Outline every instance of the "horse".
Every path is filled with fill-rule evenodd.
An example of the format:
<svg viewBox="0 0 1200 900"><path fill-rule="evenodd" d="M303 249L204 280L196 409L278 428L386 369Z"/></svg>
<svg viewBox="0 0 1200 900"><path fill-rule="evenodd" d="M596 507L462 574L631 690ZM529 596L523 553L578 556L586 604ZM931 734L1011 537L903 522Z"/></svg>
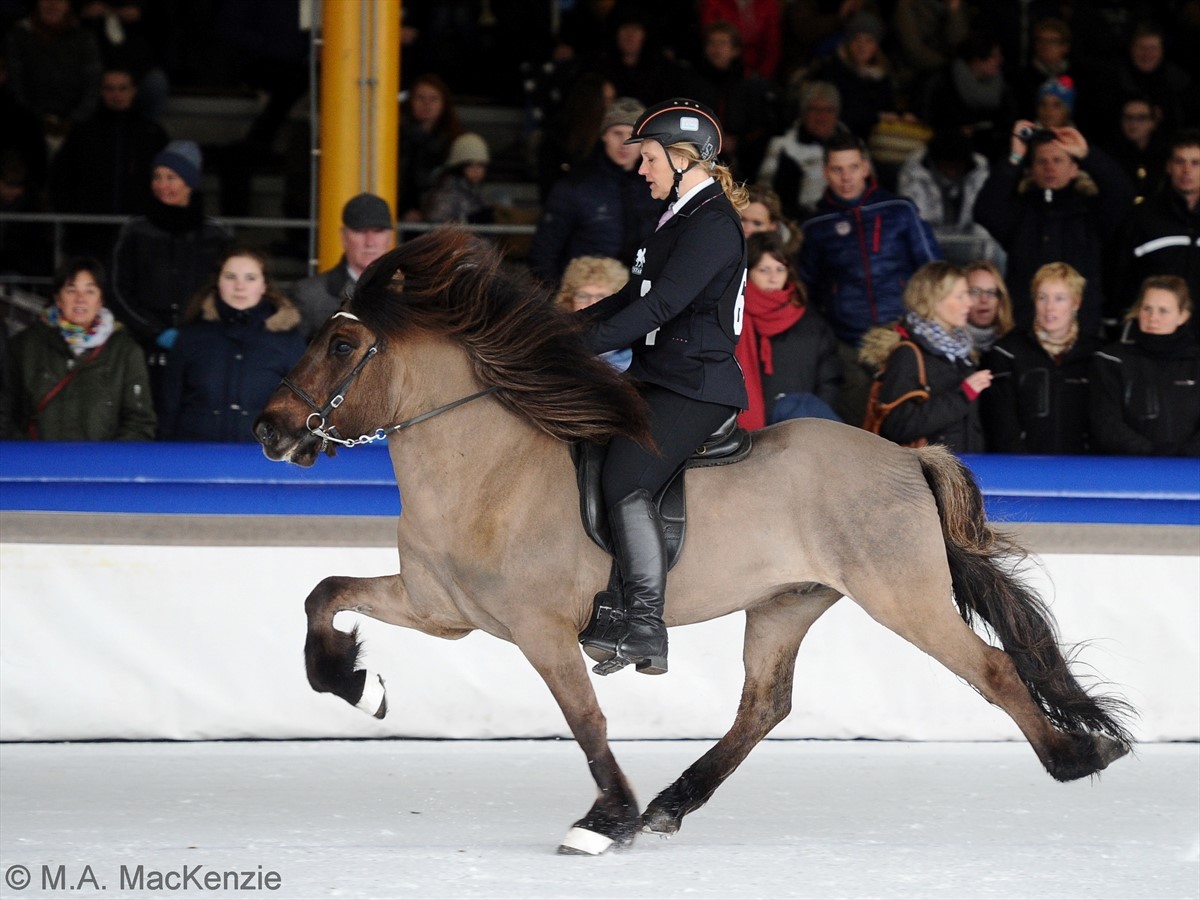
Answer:
<svg viewBox="0 0 1200 900"><path fill-rule="evenodd" d="M1013 568L1025 553L986 522L980 491L968 470L945 447L906 448L842 423L813 419L786 421L752 433L753 453L736 464L687 471L687 539L667 582L665 623L675 627L744 611L744 685L733 726L642 811L607 741L606 726L578 640L607 581L611 558L584 534L571 448L574 441L604 442L617 433L648 441L645 409L630 379L586 351L576 318L555 307L546 290L511 268L490 245L460 229L446 227L401 245L373 264L271 397L252 427L268 458L311 467L321 453L385 439L403 502L397 537L401 571L385 577L327 576L307 595L305 658L309 684L381 719L387 712L386 692L380 676L359 666L359 634L333 628L335 613L346 610L450 640L478 630L515 644L548 686L589 765L599 795L559 845L559 852L593 855L631 844L639 832L674 834L791 709L794 668L801 642L814 622L840 598L849 597L880 623L940 662L1012 718L1049 774L1062 782L1094 775L1132 749L1127 702L1084 687L1072 672L1050 611ZM1001 646L989 644L971 624L979 619Z"/></svg>

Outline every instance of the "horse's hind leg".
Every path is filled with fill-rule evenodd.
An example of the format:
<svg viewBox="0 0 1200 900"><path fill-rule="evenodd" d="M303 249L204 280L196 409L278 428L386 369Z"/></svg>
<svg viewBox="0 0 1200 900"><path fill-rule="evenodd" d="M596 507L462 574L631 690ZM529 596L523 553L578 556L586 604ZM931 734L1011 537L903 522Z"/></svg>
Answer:
<svg viewBox="0 0 1200 900"><path fill-rule="evenodd" d="M384 718L387 710L386 695L383 680L379 675L357 667L360 649L356 626L349 634L333 627L333 619L337 612L348 610L370 613L370 597L390 595L404 590L398 575L373 578L360 578L333 576L323 579L306 598L305 605L308 626L305 647L306 669L310 685L315 691L332 693L354 706L377 718Z"/></svg>
<svg viewBox="0 0 1200 900"><path fill-rule="evenodd" d="M1098 766L1083 761L1093 743L1092 736L1066 733L1056 729L1036 703L1007 653L985 642L959 615L952 605L949 572L943 575L905 578L898 574L885 584L880 580L872 589L853 592L856 600L877 621L940 662L956 675L966 681L989 702L1005 711L1015 722L1049 772L1059 780L1068 780L1092 773L1107 763ZM897 583L905 585L903 596L894 588Z"/></svg>
<svg viewBox="0 0 1200 900"><path fill-rule="evenodd" d="M832 589L820 587L801 596L786 595L769 604L748 610L743 653L746 678L736 718L731 728L715 745L651 802L642 816L642 831L670 835L678 830L684 816L702 806L763 738L790 713L795 663L800 644L810 627L842 594Z"/></svg>

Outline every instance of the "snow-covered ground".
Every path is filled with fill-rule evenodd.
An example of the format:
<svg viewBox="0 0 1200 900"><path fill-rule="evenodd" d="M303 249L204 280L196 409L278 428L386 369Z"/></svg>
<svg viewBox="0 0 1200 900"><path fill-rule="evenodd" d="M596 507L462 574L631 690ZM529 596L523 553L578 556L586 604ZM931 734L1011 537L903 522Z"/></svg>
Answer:
<svg viewBox="0 0 1200 900"><path fill-rule="evenodd" d="M1200 744L1147 744L1095 780L1058 785L1043 772L1027 745L1014 743L765 742L672 840L642 835L631 848L595 859L555 855L556 845L595 795L581 753L572 742L316 741L312 742L0 744L0 897L103 896L558 898L908 897L919 898L1183 898L1200 896ZM709 741L617 742L614 748L643 804L710 746Z"/></svg>

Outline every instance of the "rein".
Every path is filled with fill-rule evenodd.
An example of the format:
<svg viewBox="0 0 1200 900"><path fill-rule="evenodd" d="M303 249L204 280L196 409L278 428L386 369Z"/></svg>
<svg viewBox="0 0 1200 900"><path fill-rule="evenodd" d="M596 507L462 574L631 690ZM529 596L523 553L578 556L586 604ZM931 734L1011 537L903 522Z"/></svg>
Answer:
<svg viewBox="0 0 1200 900"><path fill-rule="evenodd" d="M326 429L326 421L329 414L344 402L346 393L367 363L379 353L379 342L377 338L363 357L337 387L324 406L320 408L314 399L302 388L285 375L281 382L300 398L312 411L306 420L305 426L309 432L322 440L320 452L324 452L330 442L347 447L351 447L386 439L390 435L406 429L455 408L498 391L499 386L492 386L430 410L404 421L389 426L376 428L372 433L349 439L341 438L335 425ZM345 317L357 322L362 322L350 312L338 311L333 317Z"/></svg>

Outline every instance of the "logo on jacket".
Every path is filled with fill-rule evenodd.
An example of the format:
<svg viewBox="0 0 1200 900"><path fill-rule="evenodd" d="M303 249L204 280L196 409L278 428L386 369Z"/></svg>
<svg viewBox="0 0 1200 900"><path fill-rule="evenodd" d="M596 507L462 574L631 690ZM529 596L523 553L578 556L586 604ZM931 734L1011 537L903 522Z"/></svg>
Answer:
<svg viewBox="0 0 1200 900"><path fill-rule="evenodd" d="M646 259L646 252L645 248L639 248L636 253L635 260L631 269L631 273L637 275L641 274L645 265Z"/></svg>
<svg viewBox="0 0 1200 900"><path fill-rule="evenodd" d="M843 237L848 236L851 232L852 229L851 224L847 221L843 220L837 222L835 226L835 231L838 236Z"/></svg>

